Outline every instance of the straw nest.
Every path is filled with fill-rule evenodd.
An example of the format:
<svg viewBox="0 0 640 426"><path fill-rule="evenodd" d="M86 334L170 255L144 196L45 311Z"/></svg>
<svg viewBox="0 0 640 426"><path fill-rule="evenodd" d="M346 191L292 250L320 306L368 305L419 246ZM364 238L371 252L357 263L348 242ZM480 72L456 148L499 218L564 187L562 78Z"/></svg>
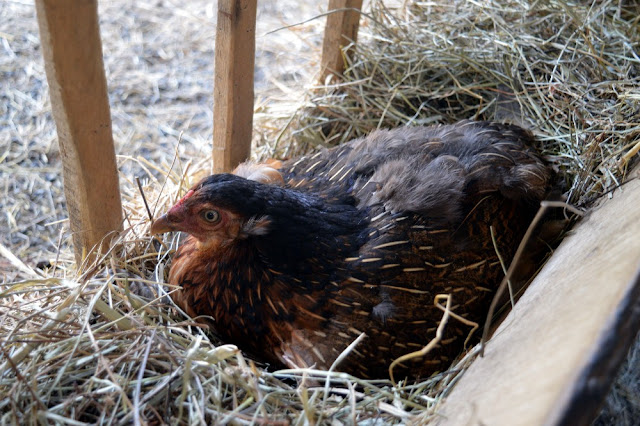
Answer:
<svg viewBox="0 0 640 426"><path fill-rule="evenodd" d="M133 176L142 176L144 191L156 212L172 204L193 181L206 172L210 149L212 46L212 10L205 1L182 4L112 2L102 6L101 19L107 69L126 218L118 243L93 264L75 265L69 245L57 151L40 57L32 5L15 2L0 5L0 38L11 59L0 61L2 108L0 137L9 142L0 155L0 170L3 188L0 257L0 352L0 420L4 423L193 423L340 424L421 423L433 417L439 402L474 356L473 348L448 372L416 384L361 380L340 373L309 370L272 372L247 359L234 347L215 340L173 306L167 296L165 265L178 243L177 236L155 241L147 235L149 221ZM359 37L342 82L308 88L301 97L295 95L317 65L322 25L318 19L259 39L255 157L289 157L315 148L340 143L379 127L450 122L465 118L509 119L531 127L538 135L540 149L565 179L571 203L585 206L625 179L625 172L640 148L640 76L638 4L633 2L496 1L481 3L455 1L411 2L391 11L376 1L365 12ZM292 16L270 19L270 29L291 21ZM264 17L274 16L268 4L261 11ZM281 52L289 50L294 54L282 61Z"/></svg>

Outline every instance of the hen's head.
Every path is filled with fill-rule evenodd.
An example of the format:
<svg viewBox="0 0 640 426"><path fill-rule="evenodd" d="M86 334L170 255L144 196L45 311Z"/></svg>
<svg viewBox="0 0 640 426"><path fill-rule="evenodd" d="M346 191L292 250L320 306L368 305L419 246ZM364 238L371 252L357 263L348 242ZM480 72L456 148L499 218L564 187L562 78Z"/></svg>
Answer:
<svg viewBox="0 0 640 426"><path fill-rule="evenodd" d="M265 195L265 185L230 174L220 174L207 177L195 185L166 213L153 222L151 229L151 234L157 234L173 231L181 231L190 234L202 244L208 245L213 244L219 245L237 239L246 238L251 235L263 235L268 232L269 220L265 215L265 210L267 201Z"/></svg>
<svg viewBox="0 0 640 426"><path fill-rule="evenodd" d="M296 271L313 263L309 259L325 258L330 259L348 257L346 253L360 245L368 223L366 210L360 211L353 204L330 203L315 195L284 187L250 180L231 174L221 174L207 177L191 188L183 198L165 214L156 220L151 227L151 234L157 234L172 231L186 232L196 239L202 251L224 249L238 242L246 249L245 242L260 252L261 257L283 270Z"/></svg>

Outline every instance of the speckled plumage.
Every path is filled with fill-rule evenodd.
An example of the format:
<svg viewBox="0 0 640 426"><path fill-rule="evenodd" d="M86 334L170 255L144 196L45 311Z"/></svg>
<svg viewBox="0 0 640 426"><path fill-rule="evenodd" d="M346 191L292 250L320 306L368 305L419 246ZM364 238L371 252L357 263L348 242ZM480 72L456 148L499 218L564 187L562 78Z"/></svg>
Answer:
<svg viewBox="0 0 640 426"><path fill-rule="evenodd" d="M433 305L436 294L451 294L454 312L471 321L483 322L492 294L504 276L488 230L493 225L500 253L508 263L549 185L549 172L530 146L532 135L519 127L483 122L463 122L450 126L403 128L377 132L342 146L280 164L276 180L258 177L256 181L228 174L208 177L195 186L192 192L162 218L155 231L182 230L193 234L179 249L171 265L170 282L183 287L172 298L192 316L211 315L213 328L222 338L275 365L330 367L337 356L364 331L367 336L337 368L364 377L387 377L389 364L396 358L424 347L433 337L443 312ZM451 319L439 346L425 357L407 362L403 374L424 376L447 368L451 360L460 353L471 327ZM219 223L203 226L196 217L207 208L221 212Z"/></svg>

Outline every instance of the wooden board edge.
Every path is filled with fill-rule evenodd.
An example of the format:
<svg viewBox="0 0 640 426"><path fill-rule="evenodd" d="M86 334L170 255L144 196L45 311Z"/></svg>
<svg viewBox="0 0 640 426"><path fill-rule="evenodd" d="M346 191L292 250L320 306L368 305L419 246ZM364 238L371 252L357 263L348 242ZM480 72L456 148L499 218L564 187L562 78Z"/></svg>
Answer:
<svg viewBox="0 0 640 426"><path fill-rule="evenodd" d="M563 425L586 424L592 422L602 405L606 396L616 377L617 373L637 335L640 329L640 264L634 276L628 285L622 300L610 318L609 323L604 329L601 335L595 351L590 354L587 363L571 386L564 392L545 423L551 425Z"/></svg>

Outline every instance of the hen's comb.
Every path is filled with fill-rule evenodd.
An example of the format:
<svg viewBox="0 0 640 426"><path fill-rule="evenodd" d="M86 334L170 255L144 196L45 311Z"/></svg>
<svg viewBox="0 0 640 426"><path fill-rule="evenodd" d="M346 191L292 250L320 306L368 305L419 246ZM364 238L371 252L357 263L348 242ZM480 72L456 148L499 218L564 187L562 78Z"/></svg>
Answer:
<svg viewBox="0 0 640 426"><path fill-rule="evenodd" d="M176 204L174 207L178 207L182 205L186 200L194 194L194 190L189 190Z"/></svg>

